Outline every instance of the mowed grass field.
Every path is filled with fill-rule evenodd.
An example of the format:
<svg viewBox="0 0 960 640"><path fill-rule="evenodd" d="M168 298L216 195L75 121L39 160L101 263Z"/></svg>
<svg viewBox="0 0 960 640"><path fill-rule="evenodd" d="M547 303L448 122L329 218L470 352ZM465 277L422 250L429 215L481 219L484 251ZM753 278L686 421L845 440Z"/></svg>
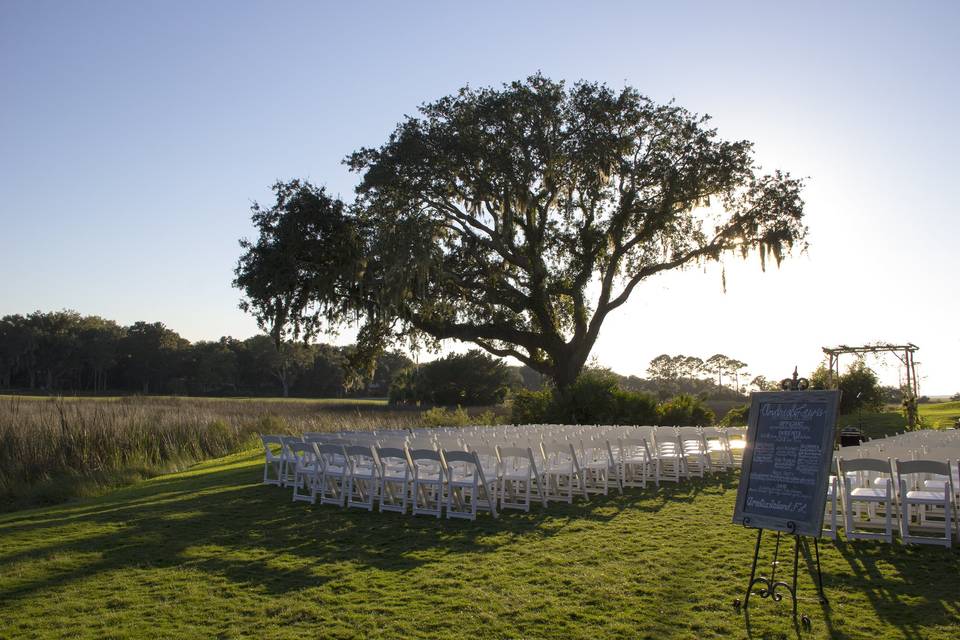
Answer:
<svg viewBox="0 0 960 640"><path fill-rule="evenodd" d="M800 610L813 620L810 632L794 627L788 603L752 598L749 617L731 606L746 586L755 534L731 523L737 478L736 473L583 501L470 522L291 503L289 490L261 485L261 454L253 451L199 464L188 471L154 478L100 497L0 516L0 638L577 638L956 638L960 623L960 550L860 541L821 544L828 607L818 604L812 576L804 570L800 577ZM772 535L764 546L767 567L772 550Z"/></svg>

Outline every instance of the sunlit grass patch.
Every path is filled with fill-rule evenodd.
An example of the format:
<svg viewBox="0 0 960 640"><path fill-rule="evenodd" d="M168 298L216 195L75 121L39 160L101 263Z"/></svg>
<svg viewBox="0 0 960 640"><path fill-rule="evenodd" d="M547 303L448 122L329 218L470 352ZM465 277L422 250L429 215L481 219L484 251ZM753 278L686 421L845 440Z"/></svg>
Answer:
<svg viewBox="0 0 960 640"><path fill-rule="evenodd" d="M710 638L747 637L746 621L730 604L743 593L756 534L731 523L737 476L733 474L579 501L468 522L291 503L288 490L259 485L260 455L252 452L198 465L187 472L155 478L94 499L0 516L0 637L357 638ZM800 574L801 610L811 615L815 628L803 638L949 638L960 621L960 551L859 541L822 544L824 577L831 607L820 608L809 573ZM786 604L755 598L750 613L751 637L796 637ZM760 561L767 570L773 540Z"/></svg>

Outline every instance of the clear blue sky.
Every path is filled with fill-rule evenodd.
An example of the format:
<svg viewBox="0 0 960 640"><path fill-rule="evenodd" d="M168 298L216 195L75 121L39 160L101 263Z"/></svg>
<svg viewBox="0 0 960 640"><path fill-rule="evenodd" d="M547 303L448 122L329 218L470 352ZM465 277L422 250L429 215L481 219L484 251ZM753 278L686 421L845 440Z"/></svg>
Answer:
<svg viewBox="0 0 960 640"><path fill-rule="evenodd" d="M756 261L728 266L729 289L722 293L718 268L665 275L637 289L629 306L611 317L594 352L600 362L624 373L642 374L649 359L662 352L707 356L719 351L750 363L752 373L778 377L817 365L821 345L886 340L918 343L924 393L960 392L960 287L957 283L960 189L957 174L960 23L959 2L732 3L440 2L434 3L48 2L3 0L0 14L0 314L69 308L126 322L161 321L191 340L252 335L256 324L237 309L239 293L230 287L240 236L250 236L249 204L269 197L268 186L278 178L307 177L349 198L355 179L339 162L353 149L381 143L404 114L461 86L500 84L541 70L552 78L630 84L651 97L712 115L723 137L752 139L762 165L810 176L807 195L811 250L783 267L761 275ZM756 300L790 291L796 306L770 316ZM892 365L880 372L895 383L899 370Z"/></svg>

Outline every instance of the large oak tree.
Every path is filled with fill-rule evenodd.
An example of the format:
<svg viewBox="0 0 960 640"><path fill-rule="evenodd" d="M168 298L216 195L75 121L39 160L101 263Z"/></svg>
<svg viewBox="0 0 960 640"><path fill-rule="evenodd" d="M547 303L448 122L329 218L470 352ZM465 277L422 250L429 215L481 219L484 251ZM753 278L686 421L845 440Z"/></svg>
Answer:
<svg viewBox="0 0 960 640"><path fill-rule="evenodd" d="M405 118L381 147L360 149L345 161L361 177L355 202L346 206L310 184L297 181L276 185L277 201L271 208L253 207L260 238L244 242L235 284L246 292L245 307L279 338L311 334L320 328L360 321L359 355L371 359L389 342L410 334L471 342L496 355L513 357L549 377L563 390L580 374L608 314L625 304L641 282L659 273L721 259L726 252L745 257L753 250L778 262L794 247L804 245L802 182L779 170L765 175L755 164L750 141L722 141L704 118L673 104L657 104L628 87L618 91L589 81L569 86L538 75L499 88L465 89L420 107L418 116ZM654 339L638 327L636 340Z"/></svg>

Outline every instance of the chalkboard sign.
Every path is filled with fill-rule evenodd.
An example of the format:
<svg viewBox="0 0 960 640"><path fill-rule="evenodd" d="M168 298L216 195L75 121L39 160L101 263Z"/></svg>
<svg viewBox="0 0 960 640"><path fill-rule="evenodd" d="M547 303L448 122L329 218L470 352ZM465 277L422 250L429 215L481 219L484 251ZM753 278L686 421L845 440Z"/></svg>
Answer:
<svg viewBox="0 0 960 640"><path fill-rule="evenodd" d="M833 451L834 436L840 391L823 391L760 392L752 394L746 445L744 452L734 520L736 524L817 537L821 534L827 487Z"/></svg>

